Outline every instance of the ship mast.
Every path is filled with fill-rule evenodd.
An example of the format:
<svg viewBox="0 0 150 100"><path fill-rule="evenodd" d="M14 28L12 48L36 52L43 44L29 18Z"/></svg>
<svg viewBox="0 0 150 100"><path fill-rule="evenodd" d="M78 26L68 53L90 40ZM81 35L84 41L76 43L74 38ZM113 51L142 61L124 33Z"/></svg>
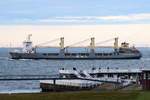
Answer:
<svg viewBox="0 0 150 100"><path fill-rule="evenodd" d="M90 47L91 49L95 49L95 38L93 36L91 39Z"/></svg>
<svg viewBox="0 0 150 100"><path fill-rule="evenodd" d="M95 49L95 38L93 37L92 36L90 45L91 53L94 53Z"/></svg>
<svg viewBox="0 0 150 100"><path fill-rule="evenodd" d="M114 47L115 51L118 52L119 48L118 41L118 37L115 38Z"/></svg>
<svg viewBox="0 0 150 100"><path fill-rule="evenodd" d="M65 51L64 42L64 37L61 37L60 40L60 44L59 42L60 48L60 55L64 55Z"/></svg>
<svg viewBox="0 0 150 100"><path fill-rule="evenodd" d="M64 50L64 37L61 37L60 40L60 49L63 50Z"/></svg>

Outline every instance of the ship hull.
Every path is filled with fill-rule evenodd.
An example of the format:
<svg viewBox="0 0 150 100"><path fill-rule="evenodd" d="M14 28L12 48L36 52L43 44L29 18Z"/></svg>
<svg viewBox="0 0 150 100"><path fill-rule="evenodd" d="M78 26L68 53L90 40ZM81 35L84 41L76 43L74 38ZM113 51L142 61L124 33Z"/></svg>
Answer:
<svg viewBox="0 0 150 100"><path fill-rule="evenodd" d="M77 56L79 55L75 56L66 56L61 54L61 55L54 56L50 55L46 55L42 53L18 53L10 52L10 58L13 59L47 59L54 60L58 59L69 60L79 60L77 59L82 60L87 60L102 59L139 59L143 56L139 53L134 53L128 54L122 53L110 55L105 56L107 55L95 56L96 55L81 56Z"/></svg>

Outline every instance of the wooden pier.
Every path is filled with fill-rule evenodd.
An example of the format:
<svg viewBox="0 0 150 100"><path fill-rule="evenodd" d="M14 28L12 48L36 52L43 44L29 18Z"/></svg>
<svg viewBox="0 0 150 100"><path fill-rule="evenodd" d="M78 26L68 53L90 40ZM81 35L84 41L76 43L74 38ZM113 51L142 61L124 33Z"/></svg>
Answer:
<svg viewBox="0 0 150 100"><path fill-rule="evenodd" d="M95 88L99 86L101 84L97 84L98 82L101 83L106 83L121 84L120 82L108 81L107 79L107 81L95 79L81 78L58 78L53 76L58 76L56 75L51 76L49 75L2 75L4 76L0 76L0 81L24 81L28 80L30 81L35 80L39 80L40 82L40 88L41 88L43 92L54 91L81 91L90 90ZM86 82L84 83L77 83L71 82L71 81L75 81L76 80L83 81L87 81L87 83ZM64 81L64 84L58 84L58 81ZM47 83L46 81L51 81L51 83ZM65 81L70 81L70 82L68 83ZM89 82L94 82L92 83L88 83ZM41 82L42 81L44 82Z"/></svg>

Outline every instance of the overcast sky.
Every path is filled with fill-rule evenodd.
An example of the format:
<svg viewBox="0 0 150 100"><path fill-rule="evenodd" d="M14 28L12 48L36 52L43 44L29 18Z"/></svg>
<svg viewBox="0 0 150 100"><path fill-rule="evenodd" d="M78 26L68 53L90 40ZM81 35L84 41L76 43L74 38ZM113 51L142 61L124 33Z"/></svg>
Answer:
<svg viewBox="0 0 150 100"><path fill-rule="evenodd" d="M33 34L33 41L38 44L37 40L42 41L48 38L43 37L42 40L40 37L44 35L49 36L50 40L58 36L65 36L69 38L73 38L76 42L79 38L75 39L72 36L76 35L76 37L80 37L81 33L88 37L91 33L96 36L101 40L105 38L102 37L106 37L110 38L117 35L122 39L126 41L132 41L136 44L150 44L150 6L150 0L0 0L0 36L1 34L0 41L1 46L7 45L11 42L17 45L20 45L19 42L21 43L25 37L25 35L29 33ZM126 32L126 37L121 33L122 32ZM20 28L21 26L25 26L24 28ZM110 33L113 34L115 33L115 35L110 35ZM104 30L105 28L105 34L103 34ZM22 29L19 32L18 29ZM103 30L102 27L105 27ZM74 27L70 29L70 27ZM51 28L56 27L53 29Z"/></svg>

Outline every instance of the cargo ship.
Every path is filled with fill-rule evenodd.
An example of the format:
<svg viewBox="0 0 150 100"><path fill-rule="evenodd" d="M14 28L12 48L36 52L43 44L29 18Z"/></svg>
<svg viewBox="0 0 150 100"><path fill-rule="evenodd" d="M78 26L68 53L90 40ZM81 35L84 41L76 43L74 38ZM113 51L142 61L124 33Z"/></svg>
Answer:
<svg viewBox="0 0 150 100"><path fill-rule="evenodd" d="M136 48L134 46L130 47L129 45L130 44L125 42L121 43L121 46L118 45L118 37L113 38L114 43L113 46L97 46L95 42L95 38L94 37L90 38L90 41L89 46L84 46L86 47L80 46L65 46L64 43L64 37L62 37L60 38L60 42L58 47L47 46L46 48L59 48L59 52L51 52L45 53L41 52L37 52L37 48L43 48L45 47L44 46L38 46L40 45L33 46L30 37L33 35L29 34L31 35L28 35L27 39L23 42L23 46L22 50L16 50L9 52L11 60L12 59L52 59L50 60L57 59L61 59L63 60L68 59L66 60L77 59L83 60L90 59L92 60L97 59L140 59L142 56L141 52ZM88 51L82 52L68 52L67 48L84 48L88 49ZM109 52L97 52L95 49L97 48L113 48L113 51Z"/></svg>

